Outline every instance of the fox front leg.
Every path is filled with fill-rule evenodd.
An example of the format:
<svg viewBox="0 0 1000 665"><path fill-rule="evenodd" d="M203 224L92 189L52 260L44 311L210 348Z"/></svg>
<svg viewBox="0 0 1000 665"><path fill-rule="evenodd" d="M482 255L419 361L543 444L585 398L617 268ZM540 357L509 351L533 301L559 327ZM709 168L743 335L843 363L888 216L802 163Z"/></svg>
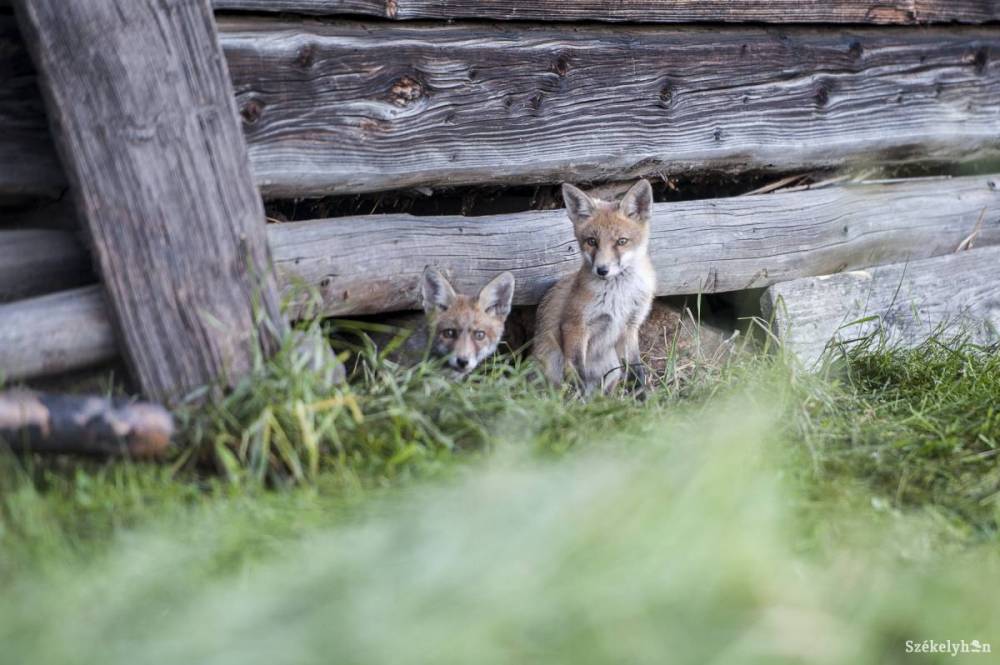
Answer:
<svg viewBox="0 0 1000 665"><path fill-rule="evenodd" d="M585 325L572 323L563 324L562 331L563 353L568 367L573 375L572 379L578 388L582 386L585 392L589 392L588 387L587 357L589 341Z"/></svg>
<svg viewBox="0 0 1000 665"><path fill-rule="evenodd" d="M647 380L647 374L645 366L642 362L639 345L639 323L629 323L623 336L620 352L624 359L626 368L626 374L640 390L645 387Z"/></svg>

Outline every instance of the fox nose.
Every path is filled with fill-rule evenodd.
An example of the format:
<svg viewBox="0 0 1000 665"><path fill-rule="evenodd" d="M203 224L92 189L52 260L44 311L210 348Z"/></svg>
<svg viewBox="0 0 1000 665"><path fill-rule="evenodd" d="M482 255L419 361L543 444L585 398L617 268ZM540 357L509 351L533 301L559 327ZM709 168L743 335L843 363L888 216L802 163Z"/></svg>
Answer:
<svg viewBox="0 0 1000 665"><path fill-rule="evenodd" d="M607 276L609 272L609 268L605 266L598 266L596 270L597 274L602 277Z"/></svg>
<svg viewBox="0 0 1000 665"><path fill-rule="evenodd" d="M469 364L469 360L465 358L460 357L456 357L455 362L456 366L460 369L465 369Z"/></svg>

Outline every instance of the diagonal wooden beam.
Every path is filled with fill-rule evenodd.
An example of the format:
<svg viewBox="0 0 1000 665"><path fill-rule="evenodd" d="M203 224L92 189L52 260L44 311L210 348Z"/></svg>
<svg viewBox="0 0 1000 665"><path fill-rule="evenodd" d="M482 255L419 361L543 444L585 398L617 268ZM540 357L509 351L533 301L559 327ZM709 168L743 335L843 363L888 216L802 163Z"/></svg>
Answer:
<svg viewBox="0 0 1000 665"><path fill-rule="evenodd" d="M232 383L250 371L257 346L268 352L277 333L284 330L265 232L263 208L250 169L228 73L208 0L96 0L68 3L61 0L18 0L14 8L39 75L53 134L82 222L91 242L121 348L143 392L158 401L174 401L190 390L222 378Z"/></svg>

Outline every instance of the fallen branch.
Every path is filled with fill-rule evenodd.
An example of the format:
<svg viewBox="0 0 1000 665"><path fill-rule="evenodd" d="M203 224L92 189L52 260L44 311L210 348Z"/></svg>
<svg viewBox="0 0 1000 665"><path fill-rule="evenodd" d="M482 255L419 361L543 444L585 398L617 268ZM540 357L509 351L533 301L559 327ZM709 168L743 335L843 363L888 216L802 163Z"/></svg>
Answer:
<svg viewBox="0 0 1000 665"><path fill-rule="evenodd" d="M13 390L0 393L0 441L16 452L107 456L112 455L145 459L162 457L168 449L174 432L173 418L167 410L155 404L124 399L89 396L49 394L23 390Z"/></svg>

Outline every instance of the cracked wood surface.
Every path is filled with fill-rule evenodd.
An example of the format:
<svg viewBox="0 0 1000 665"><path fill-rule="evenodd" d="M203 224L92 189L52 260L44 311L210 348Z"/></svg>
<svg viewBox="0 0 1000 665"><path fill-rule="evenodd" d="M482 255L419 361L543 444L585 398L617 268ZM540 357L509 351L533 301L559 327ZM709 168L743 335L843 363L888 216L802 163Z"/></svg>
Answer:
<svg viewBox="0 0 1000 665"><path fill-rule="evenodd" d="M226 16L219 25L257 183L267 197L319 196L410 187L591 181L694 171L788 170L856 164L954 160L1000 154L1000 32L993 28L951 26L891 29L852 27L821 29L801 26L647 27L630 25L448 24L336 21L319 23L301 20ZM44 167L52 158L39 146L22 148L21 131L0 131L0 156L16 154L31 174L39 191L61 181L60 174ZM0 93L0 129L5 103Z"/></svg>
<svg viewBox="0 0 1000 665"><path fill-rule="evenodd" d="M460 18L545 21L617 21L643 23L722 22L900 24L906 25L939 22L979 23L1000 20L1000 3L996 0L877 0L721 0L213 0L215 9L262 12L295 12L321 15L354 14L401 20L414 19L456 19Z"/></svg>

